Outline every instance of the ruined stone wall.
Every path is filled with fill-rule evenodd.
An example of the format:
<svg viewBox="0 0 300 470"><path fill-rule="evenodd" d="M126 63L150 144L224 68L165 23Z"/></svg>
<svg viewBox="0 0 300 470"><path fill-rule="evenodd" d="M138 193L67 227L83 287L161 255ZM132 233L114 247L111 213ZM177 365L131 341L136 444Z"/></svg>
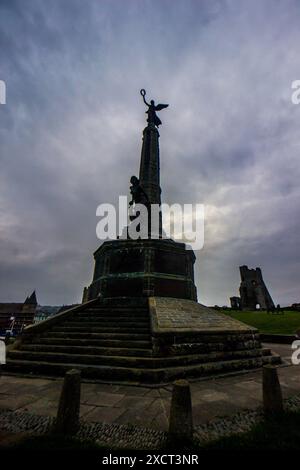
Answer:
<svg viewBox="0 0 300 470"><path fill-rule="evenodd" d="M270 310L274 308L274 303L263 280L262 273L260 268L253 269L249 269L248 266L241 266L240 268L241 280L240 289L241 307L244 309L255 310L258 304L262 309L270 309Z"/></svg>

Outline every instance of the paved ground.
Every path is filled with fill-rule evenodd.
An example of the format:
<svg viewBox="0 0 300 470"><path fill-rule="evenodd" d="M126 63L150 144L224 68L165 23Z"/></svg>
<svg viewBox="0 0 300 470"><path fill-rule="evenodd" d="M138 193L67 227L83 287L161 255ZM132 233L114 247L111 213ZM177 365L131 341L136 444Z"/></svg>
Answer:
<svg viewBox="0 0 300 470"><path fill-rule="evenodd" d="M81 399L81 417L86 421L95 421L120 424L130 424L162 430L167 430L172 386L153 388L135 386L83 383ZM214 418L234 414L245 409L254 409L262 405L262 389L261 370L241 375L191 382L194 423L196 425L203 424ZM0 381L0 409L22 412L27 411L33 414L55 416L62 383L61 379L52 380L37 378L24 378L13 376L1 376ZM290 365L278 368L284 398L300 393L300 367ZM287 345L267 345L282 356L285 360L290 362L291 348Z"/></svg>

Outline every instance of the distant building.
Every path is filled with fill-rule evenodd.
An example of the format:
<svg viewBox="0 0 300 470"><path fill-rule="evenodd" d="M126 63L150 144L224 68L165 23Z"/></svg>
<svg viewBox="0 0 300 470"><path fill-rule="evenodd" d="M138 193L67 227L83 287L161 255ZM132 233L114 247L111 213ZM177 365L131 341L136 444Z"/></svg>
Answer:
<svg viewBox="0 0 300 470"><path fill-rule="evenodd" d="M300 303L293 303L291 306L291 308L295 310L300 311Z"/></svg>
<svg viewBox="0 0 300 470"><path fill-rule="evenodd" d="M80 304L72 304L68 305L64 305L60 307L57 313L61 313L65 311L78 306Z"/></svg>
<svg viewBox="0 0 300 470"><path fill-rule="evenodd" d="M37 307L37 303L36 294L34 290L30 297L27 297L24 303L0 303L0 334L4 335L8 329L14 334L18 334L27 326L33 323Z"/></svg>
<svg viewBox="0 0 300 470"><path fill-rule="evenodd" d="M241 308L241 298L236 296L232 296L234 297L230 297L230 300L231 308L238 310L242 309Z"/></svg>
<svg viewBox="0 0 300 470"><path fill-rule="evenodd" d="M237 308L247 310L258 310L256 309L274 310L275 306L273 301L265 284L263 279L261 270L258 266L256 269L250 269L245 265L240 267L241 282L239 290L240 292L240 297L231 297L230 300L232 308Z"/></svg>
<svg viewBox="0 0 300 470"><path fill-rule="evenodd" d="M34 323L37 323L45 320L52 316L62 312L71 308L78 305L79 304L73 304L73 305L53 306L41 306L39 305L36 310L36 313L34 319Z"/></svg>
<svg viewBox="0 0 300 470"><path fill-rule="evenodd" d="M58 306L42 306L38 305L36 311L36 313L34 319L34 323L37 323L41 321L45 320L51 316L55 314L56 314L60 307Z"/></svg>
<svg viewBox="0 0 300 470"><path fill-rule="evenodd" d="M34 317L34 323L39 323L39 322L44 320L48 318L49 317L49 313L44 311L40 309L37 309L37 310Z"/></svg>

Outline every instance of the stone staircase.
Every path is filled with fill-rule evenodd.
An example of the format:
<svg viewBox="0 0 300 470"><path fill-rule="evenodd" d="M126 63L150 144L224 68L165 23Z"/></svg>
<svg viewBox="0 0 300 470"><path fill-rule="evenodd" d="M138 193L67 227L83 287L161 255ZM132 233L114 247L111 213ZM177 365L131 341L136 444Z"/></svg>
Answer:
<svg viewBox="0 0 300 470"><path fill-rule="evenodd" d="M8 357L5 369L10 372L53 376L62 375L68 370L75 367L81 371L83 378L107 381L120 381L144 383L155 383L168 382L179 377L197 377L259 367L265 363L276 363L281 359L272 355L270 349L262 349L258 340L249 335L241 340L240 335L228 342L224 335L205 335L202 342L198 341L187 348L183 345L175 354L155 355L153 351L150 318L147 299L140 299L130 305L116 301L103 303L98 300L89 302L60 315L60 318L53 319L27 329L14 349L8 351Z"/></svg>

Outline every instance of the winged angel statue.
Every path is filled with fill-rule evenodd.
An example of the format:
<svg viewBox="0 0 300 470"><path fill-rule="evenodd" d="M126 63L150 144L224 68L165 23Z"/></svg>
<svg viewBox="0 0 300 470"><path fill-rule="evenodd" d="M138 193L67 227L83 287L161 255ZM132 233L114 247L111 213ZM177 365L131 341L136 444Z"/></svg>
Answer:
<svg viewBox="0 0 300 470"><path fill-rule="evenodd" d="M154 99L150 101L150 105L149 102L148 104L145 98L146 92L143 88L142 90L141 88L140 93L142 95L144 103L148 106L148 110L145 112L149 115L147 121L149 124L153 124L157 127L163 123L161 121L156 114L156 112L168 107L170 105L166 104L161 104L155 105Z"/></svg>

